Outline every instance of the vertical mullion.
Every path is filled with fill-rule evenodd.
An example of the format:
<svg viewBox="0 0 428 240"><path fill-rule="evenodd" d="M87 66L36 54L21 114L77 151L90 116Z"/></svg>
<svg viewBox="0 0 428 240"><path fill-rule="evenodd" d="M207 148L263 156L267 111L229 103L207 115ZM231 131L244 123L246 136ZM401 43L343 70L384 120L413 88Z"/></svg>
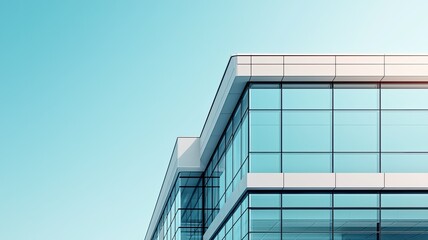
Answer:
<svg viewBox="0 0 428 240"><path fill-rule="evenodd" d="M331 165L332 169L331 170L333 174L334 172L334 85L332 82L331 87L331 95L332 93L331 102L332 106L331 109L332 113L331 128L332 128L331 133Z"/></svg>
<svg viewBox="0 0 428 240"><path fill-rule="evenodd" d="M383 172L382 171L382 135L382 129L381 131L382 125L382 106L381 108L382 100L381 101L382 93L382 85L383 84L379 83L379 108L378 106L379 112L379 147L379 173Z"/></svg>
<svg viewBox="0 0 428 240"><path fill-rule="evenodd" d="M283 99L283 88L281 83L280 86L280 158L281 162L280 167L280 171L282 174L283 170L283 160L284 162L283 155L283 146L282 148L283 142L283 133L282 129L283 121L283 103L282 105ZM281 205L282 203L282 197L281 199ZM282 218L282 215L281 216Z"/></svg>

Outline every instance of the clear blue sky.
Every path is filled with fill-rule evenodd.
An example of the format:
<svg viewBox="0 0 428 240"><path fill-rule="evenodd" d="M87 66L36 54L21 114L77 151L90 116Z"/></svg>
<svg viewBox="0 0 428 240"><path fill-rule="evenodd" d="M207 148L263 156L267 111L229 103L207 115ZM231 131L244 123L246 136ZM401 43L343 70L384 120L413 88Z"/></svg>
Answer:
<svg viewBox="0 0 428 240"><path fill-rule="evenodd" d="M428 53L428 4L423 1L379 1L375 0L343 1L227 1L69 0L0 0L0 240L138 240L144 237L176 137L199 135L230 54L241 53Z"/></svg>

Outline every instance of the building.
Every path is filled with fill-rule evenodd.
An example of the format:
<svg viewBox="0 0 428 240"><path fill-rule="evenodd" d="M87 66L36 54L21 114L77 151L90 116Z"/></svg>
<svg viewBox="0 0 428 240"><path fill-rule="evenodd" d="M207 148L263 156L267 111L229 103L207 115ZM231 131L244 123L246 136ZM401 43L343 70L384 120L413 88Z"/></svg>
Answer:
<svg viewBox="0 0 428 240"><path fill-rule="evenodd" d="M332 239L339 240L380 239L385 240L428 239L428 56L378 55L239 55L231 57L200 136L196 138L177 138L170 162L145 240L227 240Z"/></svg>

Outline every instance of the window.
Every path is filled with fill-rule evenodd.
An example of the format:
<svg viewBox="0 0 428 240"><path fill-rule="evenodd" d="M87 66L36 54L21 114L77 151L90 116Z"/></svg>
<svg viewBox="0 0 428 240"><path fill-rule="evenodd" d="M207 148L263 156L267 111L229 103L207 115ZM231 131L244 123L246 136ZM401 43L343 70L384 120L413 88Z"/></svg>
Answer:
<svg viewBox="0 0 428 240"><path fill-rule="evenodd" d="M283 109L331 109L332 99L332 92L330 84L284 84L283 86L282 95Z"/></svg>
<svg viewBox="0 0 428 240"><path fill-rule="evenodd" d="M266 84L256 84L251 86L250 91L250 109L280 109L281 107L281 89L280 89L278 84L274 84L270 85Z"/></svg>
<svg viewBox="0 0 428 240"><path fill-rule="evenodd" d="M283 111L283 129L282 133L283 139L283 151L298 152L318 151L331 152L331 111Z"/></svg>
<svg viewBox="0 0 428 240"><path fill-rule="evenodd" d="M268 151L275 152L280 152L280 140L281 136L280 127L280 111L250 111L250 151L255 152L264 152Z"/></svg>
<svg viewBox="0 0 428 240"><path fill-rule="evenodd" d="M334 116L334 151L377 151L379 146L379 137L378 139L379 131L379 119L377 111L335 111Z"/></svg>
<svg viewBox="0 0 428 240"><path fill-rule="evenodd" d="M332 162L330 153L286 153L282 155L283 157L283 172L286 173L328 173L332 172Z"/></svg>
<svg viewBox="0 0 428 240"><path fill-rule="evenodd" d="M281 172L281 155L278 153L251 153L250 156L250 172L255 173L277 173Z"/></svg>

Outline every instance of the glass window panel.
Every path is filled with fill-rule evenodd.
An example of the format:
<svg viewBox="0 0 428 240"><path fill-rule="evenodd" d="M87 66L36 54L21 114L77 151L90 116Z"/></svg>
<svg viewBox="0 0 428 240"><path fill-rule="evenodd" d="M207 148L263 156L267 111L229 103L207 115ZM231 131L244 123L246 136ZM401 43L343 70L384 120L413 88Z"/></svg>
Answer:
<svg viewBox="0 0 428 240"><path fill-rule="evenodd" d="M232 232L233 230L233 239L236 240L236 239L240 240L241 238L241 229L240 222L236 223L233 227Z"/></svg>
<svg viewBox="0 0 428 240"><path fill-rule="evenodd" d="M250 233L249 236L249 240L280 240L281 238L281 234L279 233Z"/></svg>
<svg viewBox="0 0 428 240"><path fill-rule="evenodd" d="M379 172L379 154L375 153L334 153L334 172L343 173L374 173Z"/></svg>
<svg viewBox="0 0 428 240"><path fill-rule="evenodd" d="M242 98L241 103L241 111L242 115L244 115L248 109L249 100L248 97L248 90L245 90L245 92Z"/></svg>
<svg viewBox="0 0 428 240"><path fill-rule="evenodd" d="M283 224L282 228L283 232L330 232L332 223L331 218L332 213L331 210L283 210L283 216L282 214Z"/></svg>
<svg viewBox="0 0 428 240"><path fill-rule="evenodd" d="M338 88L334 89L334 109L379 109L379 89L375 89L376 85L375 84L371 90L370 88L364 89L342 88Z"/></svg>
<svg viewBox="0 0 428 240"><path fill-rule="evenodd" d="M331 207L332 205L332 198L331 194L322 194L315 193L311 194L283 194L282 197L283 198L282 203L283 207L303 207L307 208L326 207Z"/></svg>
<svg viewBox="0 0 428 240"><path fill-rule="evenodd" d="M219 163L216 168L216 171L219 177L219 194L220 196L225 192L226 182L225 163L225 159L224 154L221 158Z"/></svg>
<svg viewBox="0 0 428 240"><path fill-rule="evenodd" d="M335 232L334 235L334 239L337 240L379 240L378 236L378 232L373 231L371 232ZM382 240L384 240L383 237ZM399 239L402 240L404 239Z"/></svg>
<svg viewBox="0 0 428 240"><path fill-rule="evenodd" d="M419 207L428 207L428 195L427 193L421 194L405 194L401 193L395 194L387 193L383 193L381 196L382 203L382 207L402 207L406 208ZM428 215L427 218L428 220Z"/></svg>
<svg viewBox="0 0 428 240"><path fill-rule="evenodd" d="M279 207L277 208L281 207L281 195L279 194L250 194L250 207Z"/></svg>
<svg viewBox="0 0 428 240"><path fill-rule="evenodd" d="M241 131L242 130L238 129L235 134L233 141L233 176L236 176L241 166Z"/></svg>
<svg viewBox="0 0 428 240"><path fill-rule="evenodd" d="M283 88L282 95L283 109L331 109L332 99L332 92L328 85L323 87L327 87L329 88L311 89L287 88Z"/></svg>
<svg viewBox="0 0 428 240"><path fill-rule="evenodd" d="M360 208L369 207L379 207L379 194L364 194L360 193L356 194L350 194L346 193L348 194L334 194L334 207L341 207Z"/></svg>
<svg viewBox="0 0 428 240"><path fill-rule="evenodd" d="M250 231L257 232L280 232L280 222L281 210L262 210L256 209L258 210L252 209L254 210L250 210Z"/></svg>
<svg viewBox="0 0 428 240"><path fill-rule="evenodd" d="M381 98L382 109L428 109L428 89L407 89L401 88L399 89L382 89Z"/></svg>
<svg viewBox="0 0 428 240"><path fill-rule="evenodd" d="M304 233L283 233L283 240L290 240L288 239L297 240L332 240L331 233L308 233L302 232Z"/></svg>
<svg viewBox="0 0 428 240"><path fill-rule="evenodd" d="M378 210L365 210L359 209L357 210L334 210L334 230L343 232L362 231L377 231L378 227Z"/></svg>
<svg viewBox="0 0 428 240"><path fill-rule="evenodd" d="M407 231L403 231L401 232L382 232L381 235L380 239L385 240L424 240L428 239L428 233L426 232L417 232Z"/></svg>
<svg viewBox="0 0 428 240"><path fill-rule="evenodd" d="M249 225L248 218L248 212L247 210L242 214L241 219L242 235L243 236L245 236L248 232L248 223Z"/></svg>
<svg viewBox="0 0 428 240"><path fill-rule="evenodd" d="M382 228L382 232L404 232L402 231L411 232L428 232L428 210L382 210L382 222L381 220Z"/></svg>
<svg viewBox="0 0 428 240"><path fill-rule="evenodd" d="M248 136L248 131L249 127L248 124L248 114L245 114L244 119L243 117L242 130L242 138L241 142L242 146L242 153L241 158L242 156L242 161L247 158L248 154L248 145L249 141Z"/></svg>
<svg viewBox="0 0 428 240"><path fill-rule="evenodd" d="M286 173L328 173L332 172L332 165L331 154L327 153L326 154L320 153L286 153L282 155L283 157L283 172Z"/></svg>
<svg viewBox="0 0 428 240"><path fill-rule="evenodd" d="M223 135L220 141L218 148L219 155L222 155L223 154L225 150L225 145L226 147L225 142L225 136Z"/></svg>
<svg viewBox="0 0 428 240"><path fill-rule="evenodd" d="M331 128L331 111L283 111L283 151L331 151L331 137L332 133Z"/></svg>
<svg viewBox="0 0 428 240"><path fill-rule="evenodd" d="M250 111L250 151L273 151L280 152L280 111Z"/></svg>
<svg viewBox="0 0 428 240"><path fill-rule="evenodd" d="M281 155L278 153L251 153L250 156L250 167L249 172L256 173L277 173L281 172Z"/></svg>
<svg viewBox="0 0 428 240"><path fill-rule="evenodd" d="M239 125L241 120L241 107L240 105L236 108L233 118L233 131L235 132Z"/></svg>
<svg viewBox="0 0 428 240"><path fill-rule="evenodd" d="M428 111L382 111L382 151L428 151L428 141L426 141L428 134Z"/></svg>
<svg viewBox="0 0 428 240"><path fill-rule="evenodd" d="M335 151L377 151L379 146L379 127L378 129L379 121L378 111L335 111L334 116L334 147Z"/></svg>
<svg viewBox="0 0 428 240"><path fill-rule="evenodd" d="M269 85L263 85L257 84L259 85L252 85L250 89L250 109L280 109L281 107L281 90L277 84Z"/></svg>
<svg viewBox="0 0 428 240"><path fill-rule="evenodd" d="M428 154L422 153L383 153L382 156L382 172L391 173L424 173L428 172Z"/></svg>
<svg viewBox="0 0 428 240"><path fill-rule="evenodd" d="M225 160L226 166L226 186L227 188L232 181L232 177L233 173L232 171L233 169L232 167L233 163L232 160L233 162L232 156L233 158L232 144L230 144L227 148L225 156L226 156Z"/></svg>
<svg viewBox="0 0 428 240"><path fill-rule="evenodd" d="M233 130L232 127L232 122L230 122L227 127L226 130L225 134L226 146L228 145L230 140L231 140Z"/></svg>

